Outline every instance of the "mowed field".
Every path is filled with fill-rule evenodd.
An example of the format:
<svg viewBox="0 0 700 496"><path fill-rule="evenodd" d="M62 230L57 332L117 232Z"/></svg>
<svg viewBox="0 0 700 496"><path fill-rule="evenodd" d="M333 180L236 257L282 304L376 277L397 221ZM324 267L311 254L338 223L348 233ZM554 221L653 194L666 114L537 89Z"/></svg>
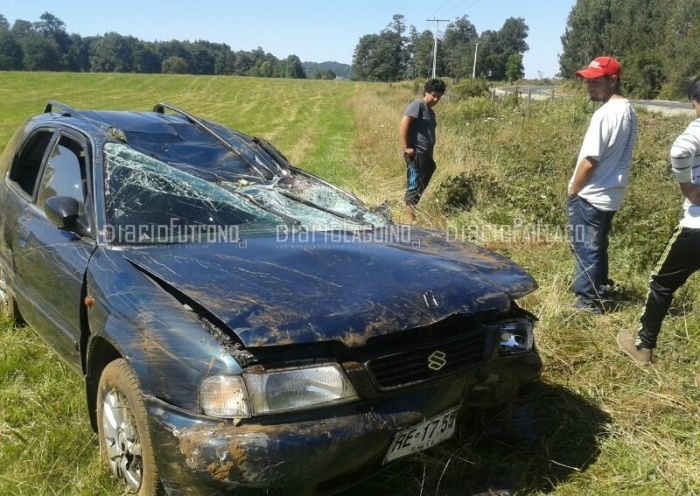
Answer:
<svg viewBox="0 0 700 496"><path fill-rule="evenodd" d="M677 298L660 341L657 366L643 370L630 363L616 348L614 337L619 329L635 327L651 267L679 214L680 197L664 163L671 141L684 127L688 118L664 118L640 111L640 137L629 196L617 217L611 245L612 276L622 285L615 311L596 318L570 310L571 254L562 235L564 188L591 110L584 102L497 105L485 100L461 101L448 95L436 109L439 118L438 171L419 211L419 224L449 231L452 235L473 234L477 241L518 261L534 274L541 288L521 303L539 317L537 343L545 365L544 382L521 401L475 421L465 420L457 436L433 449L398 462L342 496L466 496L500 490L523 495L700 495L700 329L698 281L694 278ZM49 99L77 108L148 110L160 101L272 141L293 163L357 194L373 207L387 200L397 221L401 222L404 172L397 136L398 122L406 102L419 95L419 85L229 77L107 74L0 73L0 150L27 116L41 112ZM82 383L28 327L13 328L6 320L0 323L0 495L118 496L122 493L100 462L98 440L89 428ZM466 180L474 208L462 211L450 208L454 187Z"/></svg>

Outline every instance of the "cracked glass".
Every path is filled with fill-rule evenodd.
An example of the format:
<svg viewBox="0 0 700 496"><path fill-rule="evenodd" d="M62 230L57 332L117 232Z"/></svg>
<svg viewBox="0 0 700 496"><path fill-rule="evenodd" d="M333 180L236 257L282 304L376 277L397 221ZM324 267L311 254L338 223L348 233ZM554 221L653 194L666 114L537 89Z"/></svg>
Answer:
<svg viewBox="0 0 700 496"><path fill-rule="evenodd" d="M359 231L387 225L388 221L380 215L369 210L353 196L310 176L279 166L278 174L260 175L251 170L241 170L241 161L236 161L236 170L229 170L213 179L207 170L198 171L196 164L169 164L133 149L122 143L107 143L104 147L105 179L105 205L107 217L107 239L114 244L137 244L206 242L216 240L236 241L245 237L283 232L288 233L312 231ZM260 165L262 159L256 158L256 163ZM265 156L265 163L271 159Z"/></svg>

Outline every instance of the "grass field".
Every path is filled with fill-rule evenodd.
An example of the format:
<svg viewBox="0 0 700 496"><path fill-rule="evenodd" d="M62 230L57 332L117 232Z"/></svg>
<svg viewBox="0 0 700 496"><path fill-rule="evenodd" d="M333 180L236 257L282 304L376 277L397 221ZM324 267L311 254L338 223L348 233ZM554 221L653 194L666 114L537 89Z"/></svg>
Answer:
<svg viewBox="0 0 700 496"><path fill-rule="evenodd" d="M456 438L394 465L343 496L463 496L502 488L521 495L700 495L700 329L698 281L695 277L677 295L670 315L665 321L653 368L637 368L616 349L615 336L620 328L635 328L650 272L680 214L681 197L665 162L671 141L686 126L686 118L666 118L640 111L640 133L628 196L615 218L610 250L612 276L619 284L615 310L598 318L572 311L569 289L573 266L564 232L564 189L592 108L582 99L527 104L513 100L463 99L449 93L436 109L439 118L438 171L420 207L419 223L493 248L529 268L541 288L521 303L539 317L537 343L545 365L543 383L522 400L475 428L466 423ZM292 162L358 194L372 206L387 200L400 223L404 173L397 137L397 124L406 103L418 94L418 85L189 76L98 74L0 73L0 96L4 104L0 120L0 149L26 116L42 111L47 100L57 100L76 108L149 109L161 101L273 141ZM0 495L116 496L122 494L100 463L97 440L88 427L82 383L28 327L14 328L4 321L0 325Z"/></svg>

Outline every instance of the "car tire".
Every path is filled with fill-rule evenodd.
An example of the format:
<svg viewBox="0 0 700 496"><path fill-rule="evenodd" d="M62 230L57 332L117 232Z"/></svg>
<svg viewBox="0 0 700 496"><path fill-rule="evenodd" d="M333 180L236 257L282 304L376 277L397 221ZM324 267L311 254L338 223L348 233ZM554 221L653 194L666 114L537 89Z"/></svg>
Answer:
<svg viewBox="0 0 700 496"><path fill-rule="evenodd" d="M125 359L118 359L107 365L101 375L97 393L97 418L98 434L101 452L112 473L126 488L125 494L135 494L141 496L159 496L165 493L160 481L147 420L147 412L135 373Z"/></svg>

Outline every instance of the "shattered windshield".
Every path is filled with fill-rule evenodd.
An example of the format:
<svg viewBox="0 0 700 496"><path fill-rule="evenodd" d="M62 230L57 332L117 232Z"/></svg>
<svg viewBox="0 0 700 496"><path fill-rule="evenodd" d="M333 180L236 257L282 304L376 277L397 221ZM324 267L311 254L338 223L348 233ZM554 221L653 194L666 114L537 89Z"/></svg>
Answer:
<svg viewBox="0 0 700 496"><path fill-rule="evenodd" d="M240 179L231 181L235 176L226 174L227 180L208 180L196 175L197 169L193 164L168 164L137 151L121 143L107 143L104 148L105 164L105 204L107 219L106 233L109 241L116 244L135 244L208 242L222 239L232 241L253 235L286 232L343 230L352 231L371 229L388 224L385 218L368 210L352 196L310 176L296 174L288 170L271 178L252 179L250 174L239 174Z"/></svg>

